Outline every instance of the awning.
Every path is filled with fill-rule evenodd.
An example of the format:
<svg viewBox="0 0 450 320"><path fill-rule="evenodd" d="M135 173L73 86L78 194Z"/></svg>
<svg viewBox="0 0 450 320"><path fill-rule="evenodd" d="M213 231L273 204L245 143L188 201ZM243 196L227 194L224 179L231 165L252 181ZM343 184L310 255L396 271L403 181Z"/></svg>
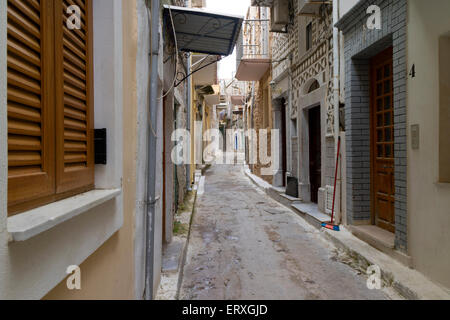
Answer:
<svg viewBox="0 0 450 320"><path fill-rule="evenodd" d="M202 9L196 9L164 5L164 16L168 25L171 25L170 15L172 15L177 41L178 49L182 51L202 53L225 56L232 54L235 45L241 29L243 17L238 16L218 14Z"/></svg>
<svg viewBox="0 0 450 320"><path fill-rule="evenodd" d="M242 59L240 62L235 78L241 81L259 81L263 76L270 68L271 60L269 59Z"/></svg>

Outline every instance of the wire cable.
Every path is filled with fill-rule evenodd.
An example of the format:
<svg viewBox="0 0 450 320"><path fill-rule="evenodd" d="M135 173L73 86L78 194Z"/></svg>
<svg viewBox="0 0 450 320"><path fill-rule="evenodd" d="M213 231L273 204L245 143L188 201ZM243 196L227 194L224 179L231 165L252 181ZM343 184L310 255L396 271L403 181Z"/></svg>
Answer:
<svg viewBox="0 0 450 320"><path fill-rule="evenodd" d="M171 7L170 5L168 6L169 10L169 14L171 22L173 33L175 45L175 71L174 78L172 82L172 84L169 90L162 96L157 100L161 100L164 98L174 89L178 72L178 49L176 33L174 25L174 23L172 15Z"/></svg>
<svg viewBox="0 0 450 320"><path fill-rule="evenodd" d="M152 122L151 116L150 112L148 113L150 132L151 130L152 135L156 138L158 137L153 127ZM150 29L151 29L152 21L152 20L150 12L150 2L148 2L147 5L147 9L148 25ZM151 56L152 56L150 53L149 69L156 66L152 66L152 60ZM149 80L148 82L148 93L150 96L150 88L151 84ZM152 30L150 30L150 46L152 45L151 42L151 33L154 31ZM150 48L151 50L154 48Z"/></svg>

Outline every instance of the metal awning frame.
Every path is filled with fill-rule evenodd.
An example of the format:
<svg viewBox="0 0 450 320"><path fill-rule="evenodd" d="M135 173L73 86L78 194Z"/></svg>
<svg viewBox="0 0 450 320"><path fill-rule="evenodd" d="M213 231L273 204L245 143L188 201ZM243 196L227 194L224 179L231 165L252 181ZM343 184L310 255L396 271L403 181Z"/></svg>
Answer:
<svg viewBox="0 0 450 320"><path fill-rule="evenodd" d="M232 54L234 45L236 42L239 35L243 20L243 17L228 15L226 15L187 8L168 5L164 5L164 10L182 11L196 15L201 16L209 17L211 19L219 19L222 17L232 20L224 25L217 24L218 26L204 33L196 35L191 33L185 34L194 37L187 43L189 44L199 38L217 38L210 35L212 34L220 29L230 25L230 24L234 23L233 32L233 37L230 42L227 52L228 53L223 55L226 56ZM215 52L214 53L201 50L195 50L196 53L199 53L215 55L220 55ZM193 51L181 48L180 51L193 52ZM201 29L210 22L209 19ZM175 30L175 33L181 34L182 32ZM223 40L223 38L219 38Z"/></svg>
<svg viewBox="0 0 450 320"><path fill-rule="evenodd" d="M230 55L233 51L233 48L237 40L242 26L243 18L238 16L226 15L203 11L189 8L179 7L168 5L164 5L164 10L168 11L170 16L169 19L172 19L172 11L183 12L186 14L190 13L195 15L209 17L209 18L200 29L201 30L209 23L211 19L224 19L224 18L232 20L224 25L219 24L206 32L196 35L191 33L185 34L192 37L186 46L190 44L198 38L216 38L210 35L222 28L234 24L233 28L232 37L229 44L227 52L223 55ZM178 72L176 76L177 80L174 86L177 87L183 82L197 72L220 61L222 54L218 54L217 52L207 52L203 50L197 50L193 51L185 48L179 48L179 51L186 52L192 52L205 54L209 55L195 64L196 68L195 70L188 70L186 73L182 72ZM216 60L203 65L203 62L207 60L209 56L214 56L215 54L218 58ZM182 31L172 30L176 34L182 34ZM171 29L173 24L166 22ZM221 40L225 40L224 38L220 38ZM167 19L167 14L165 18Z"/></svg>

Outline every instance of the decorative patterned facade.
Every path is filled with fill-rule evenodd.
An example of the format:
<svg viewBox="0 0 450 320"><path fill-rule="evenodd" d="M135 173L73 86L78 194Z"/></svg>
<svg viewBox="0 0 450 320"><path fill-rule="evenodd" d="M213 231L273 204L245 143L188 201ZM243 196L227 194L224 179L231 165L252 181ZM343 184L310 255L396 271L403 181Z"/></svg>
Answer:
<svg viewBox="0 0 450 320"><path fill-rule="evenodd" d="M298 1L291 1L291 23L287 28L287 33L274 33L272 50L273 62L273 78L275 85L276 97L283 97L290 101L288 108L288 137L287 141L288 157L288 174L299 179L300 197L309 202L309 179L308 140L308 116L302 116L309 109L311 105L303 105L308 101L307 97L311 92L312 85L318 85L316 89L320 89L320 93L316 92L320 97L315 105L320 105L321 112L322 170L321 196L319 194L319 206L323 211L327 211L326 204L326 187L332 185L334 174L335 145L334 136L333 65L332 5L322 5L318 17L303 16L299 15L300 9ZM310 48L307 49L306 38L307 27L310 23ZM285 81L286 77L290 81Z"/></svg>

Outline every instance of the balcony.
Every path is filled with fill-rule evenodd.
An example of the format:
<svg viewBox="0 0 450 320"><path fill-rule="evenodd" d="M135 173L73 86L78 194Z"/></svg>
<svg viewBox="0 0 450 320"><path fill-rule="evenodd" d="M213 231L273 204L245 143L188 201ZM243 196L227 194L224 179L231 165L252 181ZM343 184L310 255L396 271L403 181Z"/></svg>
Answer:
<svg viewBox="0 0 450 320"><path fill-rule="evenodd" d="M269 28L270 20L266 19L251 19L243 21L243 26L236 47L236 52L237 68L236 79L243 81L259 81L270 67L269 36Z"/></svg>
<svg viewBox="0 0 450 320"><path fill-rule="evenodd" d="M320 9L322 5L332 4L332 1L322 0L299 0L299 15L303 16L307 16L320 17Z"/></svg>

